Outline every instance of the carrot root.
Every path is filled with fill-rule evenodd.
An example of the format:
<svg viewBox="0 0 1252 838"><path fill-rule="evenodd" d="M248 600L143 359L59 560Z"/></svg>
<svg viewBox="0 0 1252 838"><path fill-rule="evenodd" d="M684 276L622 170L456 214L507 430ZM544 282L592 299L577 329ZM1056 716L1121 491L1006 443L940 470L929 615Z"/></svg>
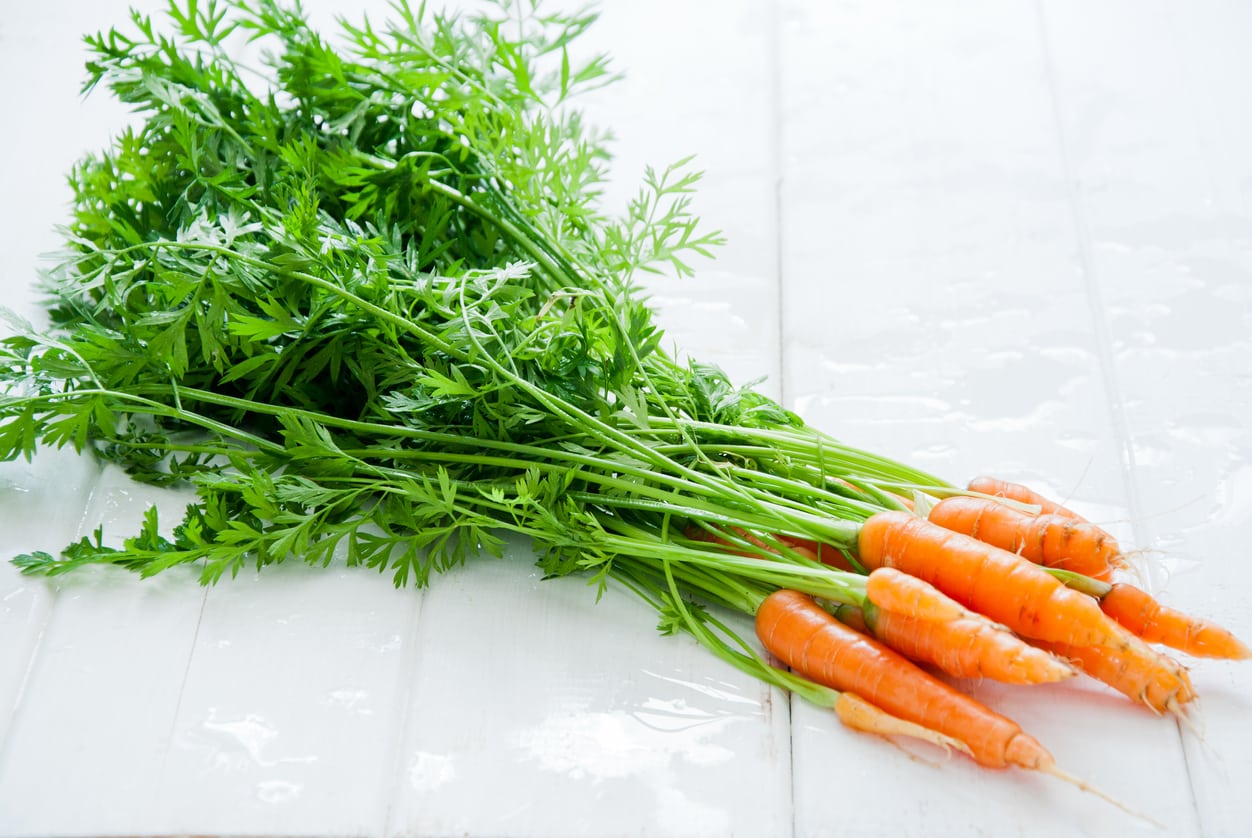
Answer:
<svg viewBox="0 0 1252 838"><path fill-rule="evenodd" d="M1192 617L1182 612L1160 604L1146 591L1126 583L1114 583L1108 593L1101 598L1100 605L1104 612L1132 633L1147 642L1160 643L1193 656L1237 660L1252 658L1252 650L1229 631L1213 622Z"/></svg>
<svg viewBox="0 0 1252 838"><path fill-rule="evenodd" d="M1122 637L1112 642L1089 646L1043 643L1037 644L1071 661L1082 671L1159 715L1183 716L1182 706L1194 700L1195 692L1186 669L1171 658L1151 647L1128 631L1120 630Z"/></svg>
<svg viewBox="0 0 1252 838"><path fill-rule="evenodd" d="M879 609L924 620L943 621L969 617L970 611L928 583L916 577L891 567L878 567L867 576L865 589L868 600Z"/></svg>
<svg viewBox="0 0 1252 838"><path fill-rule="evenodd" d="M1026 685L1056 682L1078 675L1077 670L1065 661L1047 651L1031 645L1007 630L977 615L946 621L919 620L892 612L872 609L866 615L866 621L874 637L910 659L931 664L951 676L961 678L987 678L1005 683Z"/></svg>
<svg viewBox="0 0 1252 838"><path fill-rule="evenodd" d="M1046 754L1046 750L1022 731L1019 725L923 671L905 657L869 637L843 625L808 596L793 590L782 589L767 596L756 612L756 634L766 650L802 676L835 690L855 692L887 713L964 742L974 760L987 767L1003 768L1029 756L1030 763L1021 767L1032 767L1037 758L1025 751L1023 745L1008 746L1017 739L1034 743L1037 752Z"/></svg>
<svg viewBox="0 0 1252 838"><path fill-rule="evenodd" d="M840 570L856 572L856 570L841 550L828 544L824 544L815 540L789 536L779 535L778 540L795 550L822 563Z"/></svg>
<svg viewBox="0 0 1252 838"><path fill-rule="evenodd" d="M858 558L867 568L891 567L921 578L964 606L1002 624L1025 637L1088 646L1113 639L1116 624L1101 611L1095 599L1066 587L1046 570L1010 552L906 513L890 511L877 513L862 523L858 541Z"/></svg>
<svg viewBox="0 0 1252 838"><path fill-rule="evenodd" d="M1053 513L1031 516L994 499L959 495L944 499L931 508L927 518L934 523L1020 555L1036 564L1068 570L1105 581L1111 578L1113 570L1127 564L1115 539L1101 528L1082 520Z"/></svg>
<svg viewBox="0 0 1252 838"><path fill-rule="evenodd" d="M836 715L845 726L855 730L889 738L901 736L931 743L947 751L954 750L970 755L970 749L965 743L953 737L890 714L854 693L846 691L840 693L834 707Z"/></svg>
<svg viewBox="0 0 1252 838"><path fill-rule="evenodd" d="M1144 813L1137 811L1111 795L1088 782L1062 769L1054 763L1038 769L1041 773L1045 773L1073 786L1086 793L1090 793L1130 815L1156 828L1164 830L1166 825Z"/></svg>
<svg viewBox="0 0 1252 838"><path fill-rule="evenodd" d="M1021 484L986 476L973 478L967 485L967 490L992 497L1005 498L1023 504L1038 507L1041 514L1055 514L1083 521L1087 520L1083 516Z"/></svg>

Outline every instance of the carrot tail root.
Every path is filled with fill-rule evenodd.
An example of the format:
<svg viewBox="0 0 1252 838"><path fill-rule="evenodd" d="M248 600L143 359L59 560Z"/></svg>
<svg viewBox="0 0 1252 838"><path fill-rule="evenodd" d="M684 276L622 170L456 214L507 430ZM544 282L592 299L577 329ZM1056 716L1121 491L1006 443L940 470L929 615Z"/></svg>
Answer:
<svg viewBox="0 0 1252 838"><path fill-rule="evenodd" d="M946 751L957 750L967 755L971 754L969 746L953 737L890 714L854 693L845 691L840 693L834 708L836 715L845 726L858 731L890 738L901 736L931 743Z"/></svg>

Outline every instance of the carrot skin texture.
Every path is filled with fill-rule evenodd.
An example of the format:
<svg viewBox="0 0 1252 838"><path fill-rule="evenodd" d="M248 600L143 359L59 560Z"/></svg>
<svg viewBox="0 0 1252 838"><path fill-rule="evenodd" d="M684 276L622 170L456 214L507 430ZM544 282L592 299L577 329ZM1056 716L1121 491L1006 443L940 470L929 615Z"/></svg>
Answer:
<svg viewBox="0 0 1252 838"><path fill-rule="evenodd" d="M953 496L940 501L929 511L929 520L944 527L1018 554L1035 563L1072 571L1104 581L1111 579L1113 569L1125 564L1117 541L1101 528L1079 519L1051 513L1032 516L998 501L971 496Z"/></svg>
<svg viewBox="0 0 1252 838"><path fill-rule="evenodd" d="M1114 583L1109 591L1099 602L1102 610L1130 632L1146 642L1159 643L1193 656L1237 660L1252 658L1252 650L1225 628L1209 621L1191 617L1183 612L1161 605L1149 593L1127 583Z"/></svg>
<svg viewBox="0 0 1252 838"><path fill-rule="evenodd" d="M1078 646L1056 643L1039 642L1040 646L1074 663L1081 671L1111 687L1134 701L1147 707L1159 715L1179 711L1181 706L1195 699L1195 692L1186 669L1177 662L1154 649L1127 631L1123 631L1122 636L1117 641L1091 646Z"/></svg>
<svg viewBox="0 0 1252 838"><path fill-rule="evenodd" d="M1013 721L994 712L932 676L886 646L843 625L805 594L783 589L770 594L758 609L755 622L758 639L771 654L805 677L840 691L854 692L887 713L957 739L968 746L972 757L983 766L999 768L1015 765L1035 770L1055 765L1049 753Z"/></svg>
<svg viewBox="0 0 1252 838"><path fill-rule="evenodd" d="M930 663L949 675L961 678L987 678L1006 683L1027 685L1060 681L1078 674L1074 668L1059 658L1030 644L1008 631L981 618L969 617L943 621L922 620L879 609L870 609L865 615L865 621L874 637L911 660Z"/></svg>
<svg viewBox="0 0 1252 838"><path fill-rule="evenodd" d="M922 580L891 567L879 567L869 573L865 584L866 598L877 608L924 620L953 620L968 616L970 612L959 603L944 594L933 586Z"/></svg>
<svg viewBox="0 0 1252 838"><path fill-rule="evenodd" d="M923 579L969 609L982 614L1025 637L1079 645L1092 645L1111 639L1116 624L1101 611L1095 599L1066 587L1042 568L1010 552L944 528L909 513L888 511L875 514L864 522L858 538L858 558L867 568L892 567Z"/></svg>
<svg viewBox="0 0 1252 838"><path fill-rule="evenodd" d="M973 478L967 485L967 490L996 497L1000 497L1040 507L1041 514L1054 514L1082 521L1088 520L1079 514L1023 485L987 476Z"/></svg>
<svg viewBox="0 0 1252 838"><path fill-rule="evenodd" d="M887 737L903 735L929 742L944 748L954 748L968 754L968 748L964 743L943 734L889 714L852 692L842 691L833 707L837 717L846 727L863 732Z"/></svg>

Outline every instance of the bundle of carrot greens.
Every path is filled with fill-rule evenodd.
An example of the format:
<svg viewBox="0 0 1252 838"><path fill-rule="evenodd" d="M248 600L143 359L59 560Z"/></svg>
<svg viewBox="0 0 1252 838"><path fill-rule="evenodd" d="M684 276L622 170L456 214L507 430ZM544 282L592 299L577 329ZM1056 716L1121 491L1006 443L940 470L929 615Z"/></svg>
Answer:
<svg viewBox="0 0 1252 838"><path fill-rule="evenodd" d="M141 117L106 150L81 159L69 176L76 195L61 260L44 275L50 328L20 327L0 345L0 456L30 458L41 445L87 450L149 483L194 485L197 499L170 529L149 512L141 532L113 545L99 531L54 555L40 551L13 559L28 574L57 574L98 563L150 574L194 564L205 582L288 559L367 566L414 585L477 554L500 554L505 532L529 537L545 575L622 583L656 607L664 631L686 631L730 664L836 711L845 724L874 733L911 735L964 750L982 765L1058 771L1042 744L931 672L1032 684L1088 673L1159 713L1180 713L1194 694L1184 668L1150 643L1201 656L1247 658L1248 650L1223 629L1162 608L1144 592L1113 577L1122 555L1107 532L1010 484L982 481L963 487L840 442L711 366L672 357L636 281L642 271L665 269L680 275L721 240L691 216L689 198L698 178L682 164L651 173L621 218L607 215L598 201L609 157L602 138L585 126L569 97L612 80L605 57L576 61L570 48L594 15L541 13L526 1L477 15L439 16L397 1L393 23L343 22L334 42L312 29L299 10L273 2L172 0L165 31L143 16L89 39L88 89L104 87ZM755 616L757 639L742 638L714 615L722 608ZM265 49L262 67L246 66L234 57L253 40Z"/></svg>

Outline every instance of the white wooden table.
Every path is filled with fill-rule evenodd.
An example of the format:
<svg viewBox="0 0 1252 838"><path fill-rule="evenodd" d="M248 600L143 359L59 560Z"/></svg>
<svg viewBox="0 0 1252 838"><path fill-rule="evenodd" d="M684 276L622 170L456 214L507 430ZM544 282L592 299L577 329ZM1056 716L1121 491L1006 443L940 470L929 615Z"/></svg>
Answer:
<svg viewBox="0 0 1252 838"><path fill-rule="evenodd" d="M958 480L991 471L1060 495L1142 552L1138 567L1163 600L1215 618L1251 639L1252 431L1252 5L1238 2L888 2L614 0L591 37L629 76L585 106L620 137L613 201L630 193L645 163L663 164L694 151L708 174L697 207L731 242L693 281L657 283L655 296L676 344L745 380L766 374L766 390L835 435ZM0 564L0 836L176 834L470 836L1106 835L1152 831L1104 802L1048 778L978 769L965 759L903 750L844 730L827 714L756 685L682 638L660 638L644 605L616 591L599 603L579 581L540 582L523 544L503 562L481 559L417 592L366 572L288 566L205 589L180 572L143 582L120 573L85 573L47 582ZM1091 682L1029 689L965 685L1041 738L1064 766L1162 823L1168 836L1252 835L1252 665L1194 662L1195 729L1155 717ZM0 135L0 279L6 304L35 316L32 276L66 211L68 164L122 125L126 115L102 96L80 101L81 35L122 19L122 2L8 2L0 16L0 65L7 125ZM115 539L131 533L148 503L174 512L186 495L142 488L89 460L57 452L0 467L2 553L58 547L103 523ZM306 3L323 20L335 3Z"/></svg>

